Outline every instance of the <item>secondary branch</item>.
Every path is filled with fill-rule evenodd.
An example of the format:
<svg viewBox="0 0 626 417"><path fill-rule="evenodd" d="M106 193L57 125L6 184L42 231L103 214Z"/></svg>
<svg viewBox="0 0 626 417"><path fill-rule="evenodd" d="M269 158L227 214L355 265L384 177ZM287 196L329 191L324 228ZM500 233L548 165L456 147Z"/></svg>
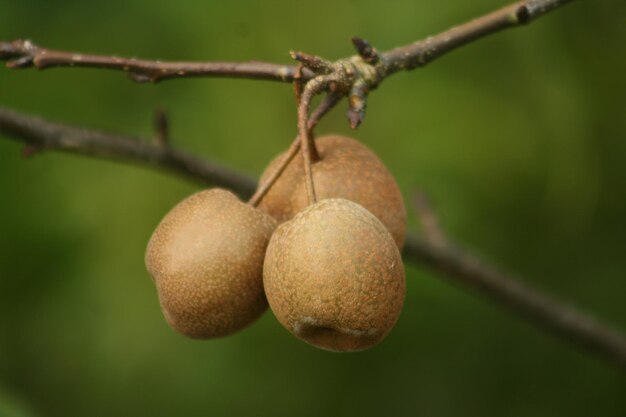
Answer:
<svg viewBox="0 0 626 417"><path fill-rule="evenodd" d="M626 339L622 333L578 310L548 296L477 258L464 249L452 244L446 239L444 244L434 244L432 240L425 240L409 235L403 254L406 260L418 265L425 266L447 277L449 281L469 289L509 311L525 318L537 325L577 345L588 349L622 367L626 367ZM233 170L168 147L164 148L144 140L47 122L41 119L0 108L0 133L7 137L34 147L38 150L55 150L136 163L144 166L158 168L207 184L230 188L245 198L251 196L256 186L256 181Z"/></svg>
<svg viewBox="0 0 626 417"><path fill-rule="evenodd" d="M36 117L29 116L7 109L0 108L0 135L25 143L34 153L50 150L55 150L123 162L127 162L159 169L191 179L197 182L214 183L230 189L241 195L251 195L255 188L255 182L252 178L216 163L207 161L188 153L155 143L147 139L141 139L111 134L48 122Z"/></svg>

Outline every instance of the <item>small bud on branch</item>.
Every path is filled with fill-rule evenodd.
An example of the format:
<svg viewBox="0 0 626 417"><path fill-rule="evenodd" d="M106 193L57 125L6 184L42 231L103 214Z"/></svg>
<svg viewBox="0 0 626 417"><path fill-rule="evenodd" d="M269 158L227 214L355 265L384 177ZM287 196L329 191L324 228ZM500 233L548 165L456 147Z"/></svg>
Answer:
<svg viewBox="0 0 626 417"><path fill-rule="evenodd" d="M364 61L370 64L374 65L378 62L379 58L378 51L369 44L368 41L357 36L356 36L351 39L357 51Z"/></svg>

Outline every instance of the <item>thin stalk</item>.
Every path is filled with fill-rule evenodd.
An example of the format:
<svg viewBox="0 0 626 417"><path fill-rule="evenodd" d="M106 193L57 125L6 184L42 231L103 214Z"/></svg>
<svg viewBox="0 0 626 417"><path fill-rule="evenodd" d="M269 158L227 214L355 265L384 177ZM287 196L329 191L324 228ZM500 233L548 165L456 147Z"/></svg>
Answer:
<svg viewBox="0 0 626 417"><path fill-rule="evenodd" d="M262 200L280 177L294 158L298 153L300 149L300 138L298 135L292 143L285 154L277 170L273 172L269 178L264 183L260 184L255 193L247 203L255 207L259 205ZM311 115L308 121L308 128L312 136L312 131L319 122L340 100L342 96L334 93L329 93Z"/></svg>

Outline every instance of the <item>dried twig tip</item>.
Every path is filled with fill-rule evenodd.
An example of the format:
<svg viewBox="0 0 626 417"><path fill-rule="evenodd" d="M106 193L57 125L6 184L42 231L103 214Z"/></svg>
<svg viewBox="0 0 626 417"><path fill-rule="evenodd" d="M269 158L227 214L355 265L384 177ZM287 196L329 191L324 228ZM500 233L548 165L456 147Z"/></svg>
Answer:
<svg viewBox="0 0 626 417"><path fill-rule="evenodd" d="M364 61L370 64L374 64L378 62L379 58L378 51L370 45L368 41L364 39L357 36L352 37L352 42L360 56L362 57Z"/></svg>
<svg viewBox="0 0 626 417"><path fill-rule="evenodd" d="M347 110L347 117L349 121L350 128L352 129L356 129L362 122L364 118L364 112L362 111L358 111L351 108Z"/></svg>
<svg viewBox="0 0 626 417"><path fill-rule="evenodd" d="M332 63L318 56L312 55L297 51L290 51L290 56L295 60L302 63L303 66L318 74L327 74L332 72Z"/></svg>

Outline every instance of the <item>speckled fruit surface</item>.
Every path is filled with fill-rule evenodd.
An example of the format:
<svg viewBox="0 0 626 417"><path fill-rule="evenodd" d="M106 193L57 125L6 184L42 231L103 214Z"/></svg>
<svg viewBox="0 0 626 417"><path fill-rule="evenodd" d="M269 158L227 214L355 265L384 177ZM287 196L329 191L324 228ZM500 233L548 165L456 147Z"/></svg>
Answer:
<svg viewBox="0 0 626 417"><path fill-rule="evenodd" d="M291 220L280 225L270 240L264 266L264 286L271 309L281 324L297 337L317 347L335 351L356 351L366 349L380 342L389 332L397 321L404 302L405 290L405 275L400 253L391 235L381 222L362 206L344 199L326 199L306 208Z"/></svg>
<svg viewBox="0 0 626 417"><path fill-rule="evenodd" d="M406 212L401 192L393 176L374 152L358 141L344 136L332 135L317 138L315 142L321 159L312 165L315 188L318 200L329 198L342 198L356 202L371 212L387 227L399 248L403 246L406 234ZM284 172L260 203L259 208L282 222L291 218L308 205L302 158L298 155L292 161ZM263 184L282 162L284 154L280 154L271 162L262 175L259 183Z"/></svg>
<svg viewBox="0 0 626 417"><path fill-rule="evenodd" d="M263 262L267 245L277 223L271 216L242 202L231 192L219 189L211 189L194 194L176 205L164 218L153 233L148 245L145 259L147 268L155 282L164 316L171 327L184 335L195 338L212 338L228 335L246 326L259 317L267 307L262 281Z"/></svg>

